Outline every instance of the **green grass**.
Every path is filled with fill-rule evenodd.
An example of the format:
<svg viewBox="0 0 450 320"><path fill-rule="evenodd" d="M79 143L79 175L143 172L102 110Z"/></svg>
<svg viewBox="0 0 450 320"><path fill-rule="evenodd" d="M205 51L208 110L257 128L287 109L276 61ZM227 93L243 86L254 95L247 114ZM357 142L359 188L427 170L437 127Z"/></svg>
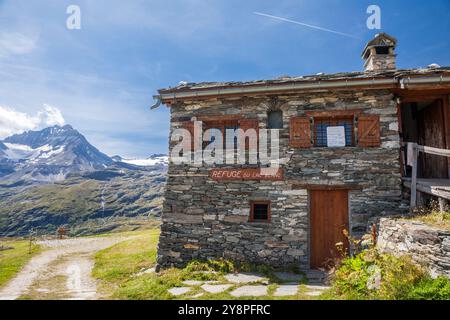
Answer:
<svg viewBox="0 0 450 320"><path fill-rule="evenodd" d="M443 229L450 230L450 212L440 212L437 210L433 210L430 212L420 212L417 214L407 218L408 220L412 220L419 221L432 226Z"/></svg>
<svg viewBox="0 0 450 320"><path fill-rule="evenodd" d="M304 285L300 285L299 294L288 297L273 297L273 293L280 282L269 270L259 268L255 269L269 278L268 295L261 297L246 297L238 298L231 296L230 292L238 286L234 285L224 292L216 294L211 294L204 291L198 286L193 286L191 291L184 295L174 297L167 291L172 288L186 286L182 281L187 280L214 280L220 283L226 283L224 275L229 272L237 271L237 267L225 260L211 261L206 263L197 261L193 261L184 269L171 268L158 273L138 274L156 265L157 243L159 235L159 230L148 230L126 234L137 238L122 242L104 250L98 252L95 257L95 265L93 271L93 276L101 281L99 286L102 296L108 298L130 300L158 300L181 299L194 299L195 294L204 293L199 299L205 300L209 299L222 300L245 299L253 300L258 299L311 299L305 293ZM247 265L244 271L251 271ZM216 272L207 272L212 270Z"/></svg>
<svg viewBox="0 0 450 320"><path fill-rule="evenodd" d="M16 240L14 241L8 240L4 241L0 241L0 246L13 247L13 249L3 250L0 251L0 287L4 286L7 282L13 278L34 255L40 252L40 246L33 244L32 246L31 255L29 252L29 241L23 240Z"/></svg>
<svg viewBox="0 0 450 320"><path fill-rule="evenodd" d="M111 282L120 282L127 279L142 270L152 267L156 261L156 247L159 235L159 230L154 229L136 232L126 232L120 234L126 236L135 236L136 238L119 243L113 246L98 252L95 257L95 265L93 271L93 275L97 278Z"/></svg>

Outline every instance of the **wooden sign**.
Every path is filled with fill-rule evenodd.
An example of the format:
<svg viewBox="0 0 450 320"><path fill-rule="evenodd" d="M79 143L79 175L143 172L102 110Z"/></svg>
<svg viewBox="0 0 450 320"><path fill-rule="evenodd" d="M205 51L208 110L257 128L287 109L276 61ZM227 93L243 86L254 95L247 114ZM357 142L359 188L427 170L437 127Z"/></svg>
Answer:
<svg viewBox="0 0 450 320"><path fill-rule="evenodd" d="M212 169L210 172L210 178L214 180L265 180L278 181L283 180L283 170L280 168L250 168L246 169Z"/></svg>

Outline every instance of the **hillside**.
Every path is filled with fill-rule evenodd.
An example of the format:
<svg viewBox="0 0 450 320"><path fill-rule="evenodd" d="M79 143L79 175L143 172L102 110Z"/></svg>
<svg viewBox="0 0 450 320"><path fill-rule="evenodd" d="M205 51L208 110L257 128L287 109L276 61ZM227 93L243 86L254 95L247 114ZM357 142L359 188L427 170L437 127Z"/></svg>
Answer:
<svg viewBox="0 0 450 320"><path fill-rule="evenodd" d="M165 176L163 172L139 169L132 170L116 169L112 168L104 171L96 171L88 174L71 176L63 181L52 184L26 185L19 183L0 185L0 236L27 236L32 227L39 234L54 233L58 226L65 225L71 230L71 234L77 234L96 233L108 231L118 227L127 219L154 218L160 215Z"/></svg>
<svg viewBox="0 0 450 320"><path fill-rule="evenodd" d="M57 228L64 225L72 235L98 233L120 228L123 224L136 223L141 220L152 219L160 215L167 163L167 158L163 155L155 155L143 160L127 160L117 156L112 159L93 146L77 131L70 126L55 126L39 131L31 131L18 135L11 136L0 142L0 236L27 236L32 231L38 234L54 234Z"/></svg>

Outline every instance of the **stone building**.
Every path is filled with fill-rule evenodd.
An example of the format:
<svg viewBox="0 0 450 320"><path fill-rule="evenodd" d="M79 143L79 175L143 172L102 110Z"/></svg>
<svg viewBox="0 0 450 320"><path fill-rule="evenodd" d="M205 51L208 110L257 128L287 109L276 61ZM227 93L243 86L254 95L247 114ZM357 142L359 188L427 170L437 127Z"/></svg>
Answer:
<svg viewBox="0 0 450 320"><path fill-rule="evenodd" d="M280 167L272 177L261 174L262 164L240 164L170 163L163 209L161 232L158 250L158 263L160 267L183 266L192 259L224 258L277 267L293 265L304 269L320 267L337 254L336 243L341 243L344 248L349 247L342 230L347 229L353 237L363 235L371 218L405 212L409 209L402 190L402 177L408 174L401 141L420 141L425 144L436 142L437 135L441 147L450 148L449 113L450 69L433 65L424 69L396 70L396 39L385 34L380 34L367 44L362 54L366 71L284 78L247 82L181 84L177 87L159 90L156 99L170 108L171 116L170 133L182 127L193 133L194 122L203 122L203 129L214 128L225 134L227 128L255 129L258 133L264 130L278 133ZM204 142L196 146L190 141L188 146L201 153ZM170 138L170 153L179 140ZM431 138L427 133L434 130Z"/></svg>

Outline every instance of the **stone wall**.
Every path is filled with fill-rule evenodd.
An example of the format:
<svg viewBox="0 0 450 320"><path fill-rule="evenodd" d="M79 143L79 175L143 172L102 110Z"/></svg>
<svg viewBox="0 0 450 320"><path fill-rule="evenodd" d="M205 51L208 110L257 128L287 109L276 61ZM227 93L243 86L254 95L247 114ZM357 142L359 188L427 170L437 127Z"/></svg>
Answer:
<svg viewBox="0 0 450 320"><path fill-rule="evenodd" d="M170 164L162 216L163 221L158 252L158 264L164 267L185 265L189 260L225 257L236 260L279 266L295 265L306 269L309 265L309 230L308 185L338 186L351 184L355 187L350 192L350 230L356 236L365 231L368 220L376 216L399 213L405 208L401 196L401 180L399 162L399 143L396 105L390 92L383 90L347 91L290 95L274 97L233 98L177 103L171 106L171 131L182 126L181 122L194 116L239 114L248 119L257 118L261 129L266 127L268 110L282 109L284 126L280 133L280 155L285 177L284 181L213 181L207 176L211 167ZM303 116L308 111L354 110L361 109L365 114L380 114L381 147L371 148L350 147L338 148L321 148L315 147L304 149L289 147L289 121L292 116ZM251 200L271 200L271 223L248 222ZM239 167L222 165L223 169Z"/></svg>
<svg viewBox="0 0 450 320"><path fill-rule="evenodd" d="M414 260L420 264L426 266L434 277L438 275L445 275L450 278L450 231L438 229L422 223L413 221L385 218L381 218L379 224L378 246L382 252L387 252L396 255L401 255L406 254L411 255Z"/></svg>

